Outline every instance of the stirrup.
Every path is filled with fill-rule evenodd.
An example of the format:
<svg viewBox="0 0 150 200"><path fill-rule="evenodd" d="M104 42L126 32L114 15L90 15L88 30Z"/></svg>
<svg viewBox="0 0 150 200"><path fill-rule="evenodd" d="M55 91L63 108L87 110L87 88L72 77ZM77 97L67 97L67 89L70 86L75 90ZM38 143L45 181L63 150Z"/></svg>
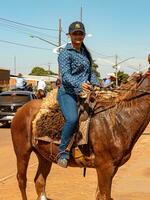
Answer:
<svg viewBox="0 0 150 200"><path fill-rule="evenodd" d="M62 158L60 157L57 162L58 165L64 168L67 168L68 162L68 160L64 158Z"/></svg>

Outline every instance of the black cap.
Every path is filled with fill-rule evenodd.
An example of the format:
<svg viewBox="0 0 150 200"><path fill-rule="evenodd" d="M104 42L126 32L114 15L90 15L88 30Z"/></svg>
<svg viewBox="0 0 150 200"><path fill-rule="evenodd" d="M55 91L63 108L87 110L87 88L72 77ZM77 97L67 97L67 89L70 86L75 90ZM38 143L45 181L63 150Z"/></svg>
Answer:
<svg viewBox="0 0 150 200"><path fill-rule="evenodd" d="M72 24L70 24L69 28L68 33L72 33L78 31L80 31L84 33L85 35L85 28L82 22L77 21L73 22Z"/></svg>

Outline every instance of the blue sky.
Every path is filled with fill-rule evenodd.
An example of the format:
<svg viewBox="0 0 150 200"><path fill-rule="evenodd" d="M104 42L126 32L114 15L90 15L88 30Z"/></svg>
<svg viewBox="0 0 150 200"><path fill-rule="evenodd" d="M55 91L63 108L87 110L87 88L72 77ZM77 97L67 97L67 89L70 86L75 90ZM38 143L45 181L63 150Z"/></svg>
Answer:
<svg viewBox="0 0 150 200"><path fill-rule="evenodd" d="M143 69L148 66L147 60L147 56L150 52L150 34L149 15L150 0L128 0L124 1L118 0L60 0L12 0L1 0L0 9L0 68L9 68L13 74L14 72L14 55L16 58L16 73L20 72L26 74L30 73L32 68L35 66L41 66L48 70L48 63L53 71L57 72L57 55L52 52L55 47L39 39L29 37L33 35L37 36L57 44L58 42L58 30L47 30L39 29L18 25L7 20L13 21L38 27L43 27L51 29L58 29L58 21L60 17L62 21L62 44L68 41L66 34L69 24L76 20L80 20L80 11L81 5L83 10L83 22L85 25L87 33L93 36L85 38L85 43L90 50L94 58L99 66L99 70L102 76L106 76L107 73L115 71L112 67L115 61L115 55L118 54L118 62L134 56L134 59L131 59L121 64L120 69L128 73L131 73L139 68ZM10 43L21 44L45 49L32 48L15 45Z"/></svg>

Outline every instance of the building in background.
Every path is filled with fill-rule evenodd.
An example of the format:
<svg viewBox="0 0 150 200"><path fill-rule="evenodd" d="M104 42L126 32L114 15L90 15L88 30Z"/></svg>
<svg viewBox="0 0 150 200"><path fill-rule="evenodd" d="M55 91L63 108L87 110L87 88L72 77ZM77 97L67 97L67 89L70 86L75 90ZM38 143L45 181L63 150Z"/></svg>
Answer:
<svg viewBox="0 0 150 200"><path fill-rule="evenodd" d="M8 90L9 88L10 74L10 70L0 68L0 92L2 92L4 90Z"/></svg>
<svg viewBox="0 0 150 200"><path fill-rule="evenodd" d="M6 69L0 68L0 92L10 90L14 88L15 88L16 84L17 75L16 77L16 75L12 75L10 74L10 70ZM23 76L27 82L27 84L32 84L34 88L36 88L38 81L42 78L47 84L48 86L49 84L52 89L56 87L56 85L57 75L41 76L25 75L23 75Z"/></svg>
<svg viewBox="0 0 150 200"><path fill-rule="evenodd" d="M49 85L52 89L56 87L56 83L57 77L56 75L42 76L25 75L24 75L23 76L27 83L27 85L30 84L32 84L33 88L36 88L37 86L38 81L41 79L43 79L46 83L48 87ZM10 89L14 88L16 84L16 80L17 76L15 75L10 75Z"/></svg>

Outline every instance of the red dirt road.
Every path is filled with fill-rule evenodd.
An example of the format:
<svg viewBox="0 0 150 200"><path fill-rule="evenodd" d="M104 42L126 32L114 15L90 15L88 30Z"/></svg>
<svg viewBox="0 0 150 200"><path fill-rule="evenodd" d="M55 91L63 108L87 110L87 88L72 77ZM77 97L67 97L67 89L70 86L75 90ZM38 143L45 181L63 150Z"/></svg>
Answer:
<svg viewBox="0 0 150 200"><path fill-rule="evenodd" d="M112 197L116 200L150 200L150 125L145 131L146 134L142 135L133 150L132 155L129 161L122 167L121 167L113 181ZM47 196L52 200L95 200L96 181L97 183L96 173L94 169L87 169L87 174L84 179L82 175L83 170L78 168L70 168L64 169L54 164L47 181L47 188L46 186ZM21 198L16 179L16 162L15 157L12 146L10 133L10 129L4 129L0 128L0 193L0 200L21 200ZM36 195L34 187L34 176L36 172L37 162L36 157L32 154L28 171L28 184L27 191L29 200L35 200L37 196Z"/></svg>

